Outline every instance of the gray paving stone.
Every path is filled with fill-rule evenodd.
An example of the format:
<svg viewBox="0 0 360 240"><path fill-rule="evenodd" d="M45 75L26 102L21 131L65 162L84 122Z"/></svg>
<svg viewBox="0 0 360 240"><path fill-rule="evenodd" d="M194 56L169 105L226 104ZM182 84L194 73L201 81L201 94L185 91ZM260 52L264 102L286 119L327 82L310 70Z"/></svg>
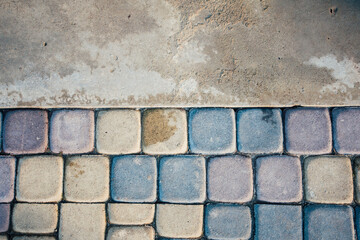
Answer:
<svg viewBox="0 0 360 240"><path fill-rule="evenodd" d="M10 215L10 204L0 204L0 232L7 232L9 227Z"/></svg>
<svg viewBox="0 0 360 240"><path fill-rule="evenodd" d="M299 158L295 157L287 156L272 156L260 157L256 159L256 185L257 199L261 201L285 203L286 202L298 202L302 200L302 181L301 164Z"/></svg>
<svg viewBox="0 0 360 240"><path fill-rule="evenodd" d="M17 236L12 239L14 240L56 240L56 238L55 237L45 236ZM1 240L1 237L0 239Z"/></svg>
<svg viewBox="0 0 360 240"><path fill-rule="evenodd" d="M282 152L283 148L283 131L281 113L281 109L246 109L237 111L237 127L238 151L245 153L275 153Z"/></svg>
<svg viewBox="0 0 360 240"><path fill-rule="evenodd" d="M253 196L253 175L252 162L251 158L237 155L232 156L226 156L210 158L208 163L207 176L207 194L210 201L223 202L243 203L251 200Z"/></svg>
<svg viewBox="0 0 360 240"><path fill-rule="evenodd" d="M304 217L304 236L305 240L317 239L336 240L356 240L355 234L353 216L353 209L349 206L320 205L311 205L306 207L305 206Z"/></svg>
<svg viewBox="0 0 360 240"><path fill-rule="evenodd" d="M15 173L15 169L16 159L13 157L3 156L1 157L0 158L0 202L10 202L13 200L14 196L14 187Z"/></svg>
<svg viewBox="0 0 360 240"><path fill-rule="evenodd" d="M208 155L215 154L219 154L232 153L236 151L235 121L235 114L232 109L216 108L201 108L197 109L191 109L189 113L189 145L190 149L193 153L208 154Z"/></svg>
<svg viewBox="0 0 360 240"><path fill-rule="evenodd" d="M254 206L255 218L255 240L278 240L282 239L301 240L302 238L302 211L301 206L281 205L276 205L258 204Z"/></svg>
<svg viewBox="0 0 360 240"><path fill-rule="evenodd" d="M211 204L206 206L205 211L205 235L210 239L250 239L251 235L251 217L250 208L246 206L232 205L215 204Z"/></svg>
<svg viewBox="0 0 360 240"><path fill-rule="evenodd" d="M42 110L16 110L8 112L5 116L4 122L3 143L3 148L6 153L17 154L30 154L43 153L47 149L48 141L48 115L46 111Z"/></svg>
<svg viewBox="0 0 360 240"><path fill-rule="evenodd" d="M357 157L354 161L354 179L355 197L355 201L358 203L360 203L360 157Z"/></svg>
<svg viewBox="0 0 360 240"><path fill-rule="evenodd" d="M322 154L331 153L332 147L331 124L329 110L325 108L298 108L294 109L285 110L285 143L286 149L289 153L298 155L311 154Z"/></svg>
<svg viewBox="0 0 360 240"><path fill-rule="evenodd" d="M357 206L355 209L355 229L357 234L357 238L360 239L360 206Z"/></svg>
<svg viewBox="0 0 360 240"><path fill-rule="evenodd" d="M154 240L155 238L155 232L153 228L149 226L128 226L126 227L110 227L107 236L107 240Z"/></svg>
<svg viewBox="0 0 360 240"><path fill-rule="evenodd" d="M116 203L108 203L108 216L110 224L125 225L141 225L150 224L154 221L155 208L155 204L136 204Z"/></svg>
<svg viewBox="0 0 360 240"><path fill-rule="evenodd" d="M206 179L205 158L198 156L171 156L169 157L164 157L160 159L159 170L159 199L164 202L181 203L200 203L205 201L206 197Z"/></svg>

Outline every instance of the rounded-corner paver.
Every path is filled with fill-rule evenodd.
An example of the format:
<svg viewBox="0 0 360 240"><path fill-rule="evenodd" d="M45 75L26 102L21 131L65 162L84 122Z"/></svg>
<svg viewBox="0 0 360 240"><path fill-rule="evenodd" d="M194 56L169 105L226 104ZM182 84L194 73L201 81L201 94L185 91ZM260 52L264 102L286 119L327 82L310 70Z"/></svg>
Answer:
<svg viewBox="0 0 360 240"><path fill-rule="evenodd" d="M122 225L141 225L150 224L154 221L155 208L155 204L140 204L120 203L108 203L107 210L108 208L108 219L111 224Z"/></svg>
<svg viewBox="0 0 360 240"><path fill-rule="evenodd" d="M7 232L9 228L10 218L10 204L7 204L3 203L5 204L0 204L0 233Z"/></svg>
<svg viewBox="0 0 360 240"><path fill-rule="evenodd" d="M16 160L14 157L8 156L1 156L0 159L0 203L5 203L10 202L12 201L14 197L15 173Z"/></svg>
<svg viewBox="0 0 360 240"><path fill-rule="evenodd" d="M110 227L107 236L106 240L127 240L131 239L132 240L154 240L155 238L155 230L150 226L127 226L123 227L113 226L114 227Z"/></svg>

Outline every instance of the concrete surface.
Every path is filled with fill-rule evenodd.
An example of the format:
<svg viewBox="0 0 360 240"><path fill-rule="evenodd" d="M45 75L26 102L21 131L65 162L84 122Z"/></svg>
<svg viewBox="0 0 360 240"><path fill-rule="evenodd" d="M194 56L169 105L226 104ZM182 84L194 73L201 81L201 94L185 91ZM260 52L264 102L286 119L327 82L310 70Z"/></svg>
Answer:
<svg viewBox="0 0 360 240"><path fill-rule="evenodd" d="M360 0L323 0L319 1L305 0L201 0L197 1L161 0L123 0L119 1L101 0L58 1L22 0L1 0L0 8L0 107L95 107L192 106L280 106L303 105L360 105Z"/></svg>

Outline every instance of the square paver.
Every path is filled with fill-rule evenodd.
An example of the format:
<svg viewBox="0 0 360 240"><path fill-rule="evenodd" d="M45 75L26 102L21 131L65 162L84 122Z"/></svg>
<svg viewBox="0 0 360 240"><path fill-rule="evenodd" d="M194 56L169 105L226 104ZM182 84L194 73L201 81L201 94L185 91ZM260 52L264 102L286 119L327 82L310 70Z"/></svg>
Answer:
<svg viewBox="0 0 360 240"><path fill-rule="evenodd" d="M211 204L206 206L205 211L205 235L210 239L250 239L251 235L251 221L252 223L251 217L250 208L246 206L232 205L215 204Z"/></svg>
<svg viewBox="0 0 360 240"><path fill-rule="evenodd" d="M103 156L94 156L87 156L71 157L66 160L65 173L64 192L64 196L67 201L76 202L104 202L108 200L109 196L109 180L110 162L108 158Z"/></svg>
<svg viewBox="0 0 360 240"><path fill-rule="evenodd" d="M295 157L287 156L267 156L265 157L260 157L256 159L256 170L257 178L256 176L257 198L258 200L268 202L277 202L281 203L290 202L298 202L302 200L302 181L301 164L299 158Z"/></svg>
<svg viewBox="0 0 360 240"><path fill-rule="evenodd" d="M133 226L131 227L110 227L107 236L107 240L154 240L155 238L155 232L153 228L149 226Z"/></svg>
<svg viewBox="0 0 360 240"><path fill-rule="evenodd" d="M157 197L156 195L157 189L157 167L156 158L149 156L122 156L113 158L111 173L111 196L114 201L125 202L155 202Z"/></svg>
<svg viewBox="0 0 360 240"><path fill-rule="evenodd" d="M304 236L305 240L310 239L343 240L356 240L355 234L353 216L353 209L349 206L338 206L330 205L326 206L322 205L311 205L306 207L305 206L304 217Z"/></svg>
<svg viewBox="0 0 360 240"><path fill-rule="evenodd" d="M252 162L251 158L237 155L232 156L228 156L216 157L210 159L208 163L207 176L207 194L210 201L221 202L225 202L242 203L247 202L252 200L253 194L253 175Z"/></svg>
<svg viewBox="0 0 360 240"><path fill-rule="evenodd" d="M310 202L321 203L348 204L353 201L353 183L351 162L349 158L340 156L317 156L315 157L309 157L305 159L304 167L305 177L305 194L306 200Z"/></svg>
<svg viewBox="0 0 360 240"><path fill-rule="evenodd" d="M148 154L179 154L187 152L187 118L185 110L175 109L150 109L143 112L142 125L142 141L143 151Z"/></svg>
<svg viewBox="0 0 360 240"><path fill-rule="evenodd" d="M117 203L108 203L108 216L110 224L127 225L141 225L150 224L154 221L155 208L155 204L137 204Z"/></svg>
<svg viewBox="0 0 360 240"><path fill-rule="evenodd" d="M163 237L172 238L197 238L201 236L203 232L203 205L185 205L163 204L157 204L156 211L156 226L158 235Z"/></svg>
<svg viewBox="0 0 360 240"><path fill-rule="evenodd" d="M58 218L58 208L57 204L36 204L18 203L14 205L12 216L12 227L15 232L26 233L50 233L54 232L57 226Z"/></svg>
<svg viewBox="0 0 360 240"><path fill-rule="evenodd" d="M57 153L72 154L81 153L85 153L93 151L94 145L94 112L90 110L58 110L54 111L51 117L50 128L50 145L51 151Z"/></svg>
<svg viewBox="0 0 360 240"><path fill-rule="evenodd" d="M302 240L302 211L301 206L281 205L273 205L261 204L259 205L255 205L254 209L255 215L255 239L257 240L280 239Z"/></svg>
<svg viewBox="0 0 360 240"><path fill-rule="evenodd" d="M236 151L235 117L234 110L222 108L201 108L189 110L189 145L190 149L193 153L208 154L206 155L232 153Z"/></svg>
<svg viewBox="0 0 360 240"><path fill-rule="evenodd" d="M285 143L286 149L289 153L298 155L311 154L324 154L331 153L332 147L331 122L329 110L325 108L297 108L295 109L290 109L285 111Z"/></svg>
<svg viewBox="0 0 360 240"><path fill-rule="evenodd" d="M67 240L71 239L82 240L99 240L105 238L106 220L105 208L105 204L86 204L64 203L66 204L61 204L59 232L59 240Z"/></svg>
<svg viewBox="0 0 360 240"><path fill-rule="evenodd" d="M60 201L62 197L63 181L63 160L61 157L53 156L34 156L32 157L24 157L19 159L17 172L16 193L16 197L17 201L32 202L56 202Z"/></svg>
<svg viewBox="0 0 360 240"><path fill-rule="evenodd" d="M141 132L141 116L140 111L136 110L110 110L106 111L101 111L98 113L96 125L96 147L98 152L104 154L127 154L136 153L140 152Z"/></svg>
<svg viewBox="0 0 360 240"><path fill-rule="evenodd" d="M2 203L6 202L10 202L13 200L14 196L14 189L15 171L16 159L13 157L4 156L0 157L0 202Z"/></svg>
<svg viewBox="0 0 360 240"><path fill-rule="evenodd" d="M10 204L0 204L0 232L7 232L9 227L10 215Z"/></svg>
<svg viewBox="0 0 360 240"><path fill-rule="evenodd" d="M281 111L280 109L246 109L244 110L239 110L237 113L237 131L238 147L238 151L246 153L275 153L282 152L283 148L283 137Z"/></svg>
<svg viewBox="0 0 360 240"><path fill-rule="evenodd" d="M17 154L31 154L42 153L46 151L48 144L48 115L46 111L42 110L17 110L8 112L5 116L4 122L3 143L3 148L6 153Z"/></svg>
<svg viewBox="0 0 360 240"><path fill-rule="evenodd" d="M206 198L206 193L205 158L198 156L171 156L169 157L164 157L160 159L159 170L159 199L164 202L181 203L197 203L204 202Z"/></svg>

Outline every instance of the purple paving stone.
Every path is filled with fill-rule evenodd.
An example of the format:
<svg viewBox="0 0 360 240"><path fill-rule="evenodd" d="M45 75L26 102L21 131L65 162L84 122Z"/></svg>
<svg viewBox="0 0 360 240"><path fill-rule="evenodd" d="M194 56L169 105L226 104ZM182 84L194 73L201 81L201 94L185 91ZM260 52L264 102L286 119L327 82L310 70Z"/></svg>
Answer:
<svg viewBox="0 0 360 240"><path fill-rule="evenodd" d="M341 154L359 154L360 152L360 108L336 108L332 111L333 123L333 127L334 147L337 152Z"/></svg>
<svg viewBox="0 0 360 240"><path fill-rule="evenodd" d="M14 188L15 168L15 163L16 161L14 157L9 157L3 156L5 157L0 157L0 202L10 202L13 200L14 196Z"/></svg>
<svg viewBox="0 0 360 240"><path fill-rule="evenodd" d="M297 202L301 201L302 197L302 183L301 164L299 158L295 157L287 156L268 156L266 157L261 157L256 159L256 169L257 175L256 179L257 195L257 199L261 201L270 202L277 202L281 203L288 202Z"/></svg>
<svg viewBox="0 0 360 240"><path fill-rule="evenodd" d="M252 163L251 158L237 155L232 156L216 157L210 159L208 165L208 184L207 186L208 194L209 201L224 202L243 203L251 200L253 196L253 174Z"/></svg>
<svg viewBox="0 0 360 240"><path fill-rule="evenodd" d="M0 204L0 232L4 232L8 231L9 226L10 214L10 204Z"/></svg>
<svg viewBox="0 0 360 240"><path fill-rule="evenodd" d="M85 153L93 151L94 145L94 112L90 110L59 110L54 112L51 118L50 137L50 147L53 152L57 153L61 152L65 154Z"/></svg>
<svg viewBox="0 0 360 240"><path fill-rule="evenodd" d="M332 148L331 125L329 110L325 108L298 108L285 111L285 140L286 150L290 153L298 155L305 154L322 154L331 153Z"/></svg>
<svg viewBox="0 0 360 240"><path fill-rule="evenodd" d="M5 116L4 123L4 127L3 148L6 153L17 154L29 154L42 153L46 151L48 143L48 115L46 111L42 110L17 110L8 112Z"/></svg>

